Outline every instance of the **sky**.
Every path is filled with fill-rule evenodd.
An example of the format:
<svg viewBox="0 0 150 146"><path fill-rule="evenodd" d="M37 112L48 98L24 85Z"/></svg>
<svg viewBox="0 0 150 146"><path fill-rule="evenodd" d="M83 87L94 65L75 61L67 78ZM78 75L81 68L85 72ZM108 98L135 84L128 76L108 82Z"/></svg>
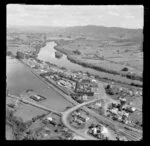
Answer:
<svg viewBox="0 0 150 146"><path fill-rule="evenodd" d="M109 5L95 5L97 6L91 5L77 6L69 5L71 6L59 5L32 5L12 4L8 4L7 7L7 26L59 26L63 27L74 26L95 25L105 26L110 27L115 27L132 28L136 29L137 28L143 28L144 11L144 7L141 5Z"/></svg>

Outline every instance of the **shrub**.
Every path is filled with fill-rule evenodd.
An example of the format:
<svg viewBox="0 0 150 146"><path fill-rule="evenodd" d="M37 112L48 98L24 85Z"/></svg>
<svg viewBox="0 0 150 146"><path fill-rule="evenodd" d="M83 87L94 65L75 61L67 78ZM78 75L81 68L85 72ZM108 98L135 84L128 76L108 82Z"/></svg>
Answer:
<svg viewBox="0 0 150 146"><path fill-rule="evenodd" d="M19 59L23 59L24 58L24 54L22 52L18 51L16 54L16 58Z"/></svg>
<svg viewBox="0 0 150 146"><path fill-rule="evenodd" d="M62 53L57 51L56 53L55 51L55 56L58 58L60 58L64 55Z"/></svg>
<svg viewBox="0 0 150 146"><path fill-rule="evenodd" d="M125 67L121 70L124 71L128 71L128 69L129 68Z"/></svg>
<svg viewBox="0 0 150 146"><path fill-rule="evenodd" d="M82 54L81 53L80 51L76 50L72 52L78 55Z"/></svg>
<svg viewBox="0 0 150 146"><path fill-rule="evenodd" d="M11 51L7 51L7 56L12 56L13 55Z"/></svg>

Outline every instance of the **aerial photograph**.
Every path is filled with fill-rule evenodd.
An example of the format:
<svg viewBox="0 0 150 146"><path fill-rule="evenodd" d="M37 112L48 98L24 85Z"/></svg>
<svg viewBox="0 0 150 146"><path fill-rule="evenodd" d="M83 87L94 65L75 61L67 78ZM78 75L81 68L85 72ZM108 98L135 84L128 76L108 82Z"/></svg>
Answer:
<svg viewBox="0 0 150 146"><path fill-rule="evenodd" d="M120 141L139 141L143 140L143 48L144 5L38 5L16 4L8 4L6 7L6 88L5 123L5 140L91 140Z"/></svg>

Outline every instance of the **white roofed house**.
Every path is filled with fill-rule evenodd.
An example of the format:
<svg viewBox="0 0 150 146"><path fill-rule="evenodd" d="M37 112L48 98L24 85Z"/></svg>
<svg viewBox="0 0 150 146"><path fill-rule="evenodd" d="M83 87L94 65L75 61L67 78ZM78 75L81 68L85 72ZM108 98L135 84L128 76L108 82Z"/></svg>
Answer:
<svg viewBox="0 0 150 146"><path fill-rule="evenodd" d="M118 114L118 109L116 108L114 108L109 111L113 112L111 113Z"/></svg>
<svg viewBox="0 0 150 146"><path fill-rule="evenodd" d="M102 126L101 129L101 133L106 137L110 136L109 135L108 129L106 127Z"/></svg>
<svg viewBox="0 0 150 146"><path fill-rule="evenodd" d="M53 121L53 118L49 116L47 118L48 121Z"/></svg>
<svg viewBox="0 0 150 146"><path fill-rule="evenodd" d="M39 101L41 98L40 96L34 95Z"/></svg>
<svg viewBox="0 0 150 146"><path fill-rule="evenodd" d="M87 95L83 95L82 97L84 101L87 101Z"/></svg>
<svg viewBox="0 0 150 146"><path fill-rule="evenodd" d="M130 89L129 93L132 97L133 93Z"/></svg>
<svg viewBox="0 0 150 146"><path fill-rule="evenodd" d="M93 134L96 135L97 133L97 129L98 128L94 127L92 129Z"/></svg>
<svg viewBox="0 0 150 146"><path fill-rule="evenodd" d="M133 112L137 109L135 107L131 107L131 109Z"/></svg>
<svg viewBox="0 0 150 146"><path fill-rule="evenodd" d="M142 91L139 92L141 96L143 95Z"/></svg>
<svg viewBox="0 0 150 146"><path fill-rule="evenodd" d="M99 107L103 106L102 105L102 103L100 102L96 102L96 104L95 105Z"/></svg>

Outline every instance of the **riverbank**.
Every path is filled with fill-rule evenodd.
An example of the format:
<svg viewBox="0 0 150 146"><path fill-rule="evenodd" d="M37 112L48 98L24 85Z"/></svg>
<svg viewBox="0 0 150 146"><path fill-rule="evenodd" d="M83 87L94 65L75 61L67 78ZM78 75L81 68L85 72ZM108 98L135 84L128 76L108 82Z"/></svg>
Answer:
<svg viewBox="0 0 150 146"><path fill-rule="evenodd" d="M61 45L58 40L55 40L55 42L57 45L58 46L54 46L54 49L61 52L62 53L66 55L68 60L73 63L80 65L84 67L93 69L97 71L103 72L104 74L106 73L105 77L100 77L99 75L99 78L104 79L105 79L116 82L123 83L134 86L141 87L142 87L142 77L134 75L134 74L121 73L116 71L107 69L96 65L97 64L93 65L93 63L90 63L80 59L80 56L76 55L72 52L64 49L65 48L61 48L60 49ZM96 76L98 77L97 74Z"/></svg>
<svg viewBox="0 0 150 146"><path fill-rule="evenodd" d="M129 79L130 78L132 78L132 75L129 75L129 77L127 77L127 75L122 73L121 75L119 72L113 70L109 70L105 68L95 65L88 63L85 62L77 58L75 57L77 56L69 55L68 54L67 59L74 63L76 63L85 67L88 67L96 70L99 71L107 73L114 75L117 75L128 78ZM131 82L137 81L139 82L135 83L138 85L138 84L141 85L141 83L139 81L143 81L142 80L142 78L138 76L134 76L134 74L133 77L134 77L137 78L135 77L140 78L138 80L134 79L130 79L133 81Z"/></svg>

